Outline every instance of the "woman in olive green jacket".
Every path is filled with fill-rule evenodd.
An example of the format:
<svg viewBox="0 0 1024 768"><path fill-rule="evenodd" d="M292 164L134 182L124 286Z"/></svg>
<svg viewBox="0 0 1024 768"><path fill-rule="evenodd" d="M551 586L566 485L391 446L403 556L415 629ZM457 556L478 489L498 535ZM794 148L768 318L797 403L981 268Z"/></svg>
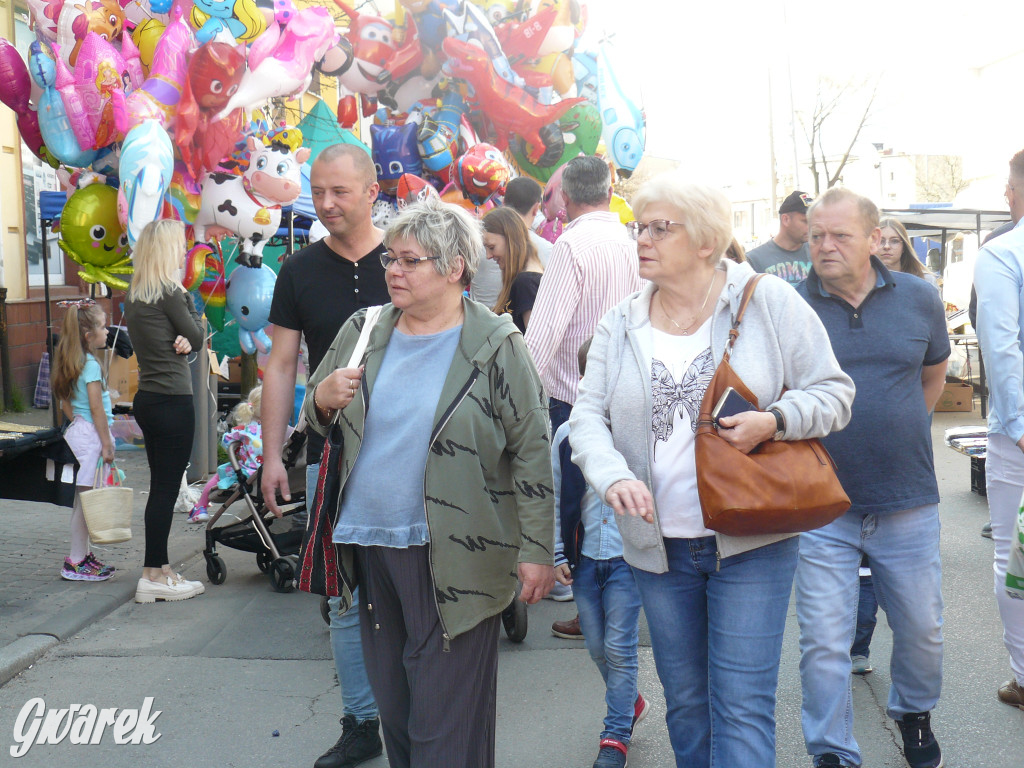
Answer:
<svg viewBox="0 0 1024 768"><path fill-rule="evenodd" d="M368 675L379 706L391 766L434 765L481 768L493 765L497 634L500 612L514 599L518 576L523 585L520 599L535 603L553 586L553 498L546 409L539 379L519 333L510 321L461 296L483 252L479 224L460 208L432 200L407 208L386 231L386 278L392 300L374 326L360 367L346 368L366 320L366 312L357 313L344 325L308 386L304 412L311 427L324 434L336 423L342 446L327 463L340 469L340 492L327 508L337 511L331 525L343 606L349 604L357 573L361 590L361 627Z"/></svg>

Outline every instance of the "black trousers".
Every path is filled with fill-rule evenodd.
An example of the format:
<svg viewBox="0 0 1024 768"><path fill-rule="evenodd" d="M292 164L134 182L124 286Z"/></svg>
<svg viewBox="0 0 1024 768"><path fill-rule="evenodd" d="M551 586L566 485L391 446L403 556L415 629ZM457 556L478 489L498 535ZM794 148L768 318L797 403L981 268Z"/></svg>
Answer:
<svg viewBox="0 0 1024 768"><path fill-rule="evenodd" d="M429 566L429 545L406 548L356 547L360 576L360 627L366 671L379 708L389 765L394 768L492 768L495 764L495 740L498 614L451 640L445 651Z"/></svg>
<svg viewBox="0 0 1024 768"><path fill-rule="evenodd" d="M170 562L167 546L174 508L183 474L187 468L192 446L195 421L192 395L166 395L143 391L138 391L133 402L134 417L143 434L151 476L149 496L145 512L145 552L144 567L158 568Z"/></svg>

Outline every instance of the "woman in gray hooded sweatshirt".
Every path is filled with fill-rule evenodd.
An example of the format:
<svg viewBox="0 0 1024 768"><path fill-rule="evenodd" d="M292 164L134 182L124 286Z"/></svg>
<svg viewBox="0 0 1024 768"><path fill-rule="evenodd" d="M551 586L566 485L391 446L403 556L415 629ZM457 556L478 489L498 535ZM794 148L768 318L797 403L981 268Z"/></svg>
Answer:
<svg viewBox="0 0 1024 768"><path fill-rule="evenodd" d="M591 487L617 511L626 561L632 566L650 628L654 658L667 700L667 722L677 765L692 768L775 765L775 695L784 626L799 549L796 536L729 537L704 528L697 490L694 439L701 401L726 346L727 336L753 268L721 258L732 240L730 203L718 190L665 175L648 182L632 200L637 220L628 226L637 242L640 276L651 282L608 313L596 329L578 399L570 416L573 457ZM819 318L790 285L772 275L762 278L747 308L730 363L757 398L759 410L721 419L720 435L745 453L764 441L821 437L848 424L854 395L853 381L840 369Z"/></svg>

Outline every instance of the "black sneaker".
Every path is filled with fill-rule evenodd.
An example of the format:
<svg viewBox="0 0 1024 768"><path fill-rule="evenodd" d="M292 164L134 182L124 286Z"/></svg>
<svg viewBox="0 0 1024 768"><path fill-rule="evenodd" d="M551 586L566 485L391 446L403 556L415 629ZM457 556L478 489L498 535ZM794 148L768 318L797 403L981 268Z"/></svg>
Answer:
<svg viewBox="0 0 1024 768"><path fill-rule="evenodd" d="M940 748L930 726L930 712L922 713L909 713L897 722L903 738L905 758L911 768L942 768L943 762Z"/></svg>
<svg viewBox="0 0 1024 768"><path fill-rule="evenodd" d="M357 723L354 715L345 715L340 722L344 731L336 744L315 762L314 768L351 768L382 754L383 748L379 732L380 720L376 718Z"/></svg>

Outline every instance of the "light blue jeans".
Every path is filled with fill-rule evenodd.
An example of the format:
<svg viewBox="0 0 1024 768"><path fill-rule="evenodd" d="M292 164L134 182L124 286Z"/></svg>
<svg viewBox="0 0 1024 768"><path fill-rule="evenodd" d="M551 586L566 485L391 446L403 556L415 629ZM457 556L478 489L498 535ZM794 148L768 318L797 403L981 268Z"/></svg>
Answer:
<svg viewBox="0 0 1024 768"><path fill-rule="evenodd" d="M640 600L632 570L621 557L598 561L582 555L573 575L573 591L586 647L605 681L607 712L600 738L613 738L625 744L629 743L632 731L632 720L637 693L638 656L637 652Z"/></svg>
<svg viewBox="0 0 1024 768"><path fill-rule="evenodd" d="M333 657L341 690L344 715L353 715L358 723L378 717L378 709L366 673L359 627L358 594L357 589L353 596L353 608L343 615L339 614L340 598L330 598L330 631ZM306 493L307 505L311 505L315 495L319 464L307 465L306 476Z"/></svg>
<svg viewBox="0 0 1024 768"><path fill-rule="evenodd" d="M855 635L859 595L859 568L863 552L869 557L875 593L894 636L890 665L891 681L887 711L890 718L899 719L907 713L931 712L940 697L942 666L942 622L941 571L939 553L940 524L937 504L879 515L849 512L826 527L801 535L799 564L796 576L796 606L800 629L803 732L808 753L814 757L832 751L845 763L859 766L862 760L854 737L850 647Z"/></svg>
<svg viewBox="0 0 1024 768"><path fill-rule="evenodd" d="M717 570L717 545L714 537L691 539L665 539L670 571L661 575L633 568L649 627L656 668L665 691L670 739L678 768L735 768L739 766L770 768L775 765L775 702L783 635L798 553L798 539L794 537L724 559Z"/></svg>

